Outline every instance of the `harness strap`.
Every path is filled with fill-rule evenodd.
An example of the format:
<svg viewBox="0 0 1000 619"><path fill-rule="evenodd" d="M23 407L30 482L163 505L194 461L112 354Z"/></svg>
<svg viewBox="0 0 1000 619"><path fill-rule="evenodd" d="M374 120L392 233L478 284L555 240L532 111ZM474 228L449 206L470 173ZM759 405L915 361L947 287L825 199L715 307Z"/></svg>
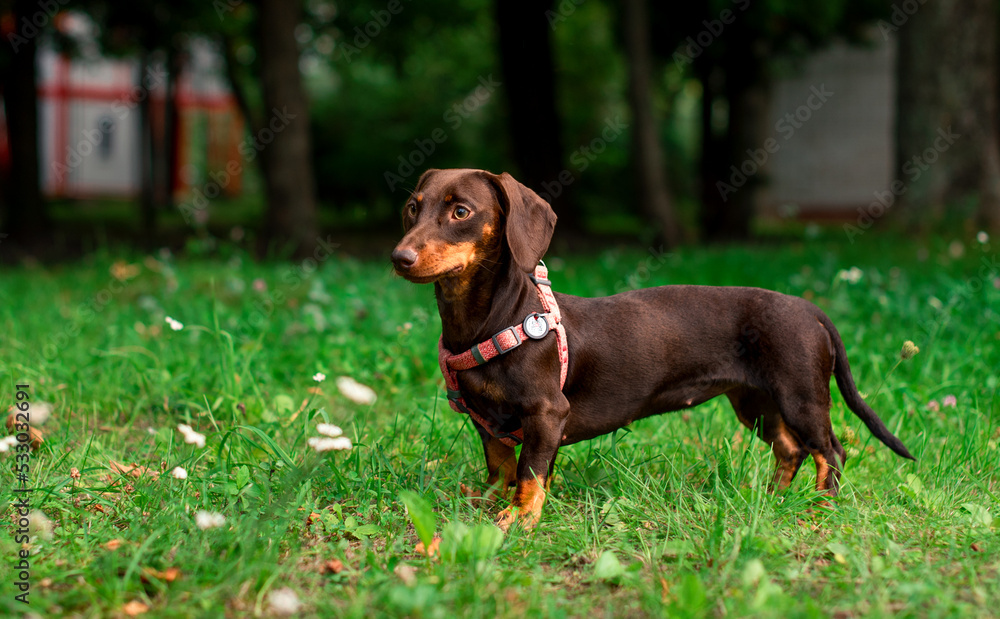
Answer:
<svg viewBox="0 0 1000 619"><path fill-rule="evenodd" d="M542 339L551 331L555 331L560 365L560 390L564 387L568 371L568 346L566 332L562 322L561 313L551 288L551 283L547 278L547 267L541 262L530 277L535 284L539 298L545 313L530 313L522 323L502 330L492 337L459 354L454 354L443 346L443 335L439 342L439 365L445 378L449 403L453 410L467 414L493 436L512 448L523 441L523 432L521 428L509 434L500 430L501 421L496 419L488 420L470 409L467 405L458 385L457 372L479 366L518 347L527 339Z"/></svg>

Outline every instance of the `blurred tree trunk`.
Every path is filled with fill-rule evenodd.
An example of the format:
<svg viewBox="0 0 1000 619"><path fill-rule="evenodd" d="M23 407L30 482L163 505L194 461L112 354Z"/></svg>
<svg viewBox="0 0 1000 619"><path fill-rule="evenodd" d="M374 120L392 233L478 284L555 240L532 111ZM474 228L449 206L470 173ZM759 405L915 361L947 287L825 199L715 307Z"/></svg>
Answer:
<svg viewBox="0 0 1000 619"><path fill-rule="evenodd" d="M977 214L977 223L988 230L995 236L1000 235L1000 137L998 133L998 115L1000 111L997 75L1000 65L997 44L998 15L996 3L991 0L976 0L976 11L981 12L981 18L976 20L977 30L972 43L976 60L974 67L975 76L969 78L980 92L975 95L981 108L979 120L982 129L974 135L978 140L978 151L981 158L981 176L979 180L979 202Z"/></svg>
<svg viewBox="0 0 1000 619"><path fill-rule="evenodd" d="M573 174L564 168L560 124L555 97L555 73L551 45L551 27L546 13L553 9L553 0L496 0L496 17L504 88L509 110L508 126L515 160L520 170L520 181L539 193L547 195L559 218L558 230L579 229L580 219L571 200L573 179L569 184L559 180L562 173Z"/></svg>
<svg viewBox="0 0 1000 619"><path fill-rule="evenodd" d="M728 182L728 175L720 176L720 170L725 170L729 149L725 133L717 132L714 126L713 112L716 98L721 95L717 82L720 81L720 69L712 62L698 61L694 63L694 72L702 87L700 111L700 132L701 154L699 161L700 193L701 202L700 223L702 237L708 240L716 237L715 232L726 215L726 207L718 188L724 177Z"/></svg>
<svg viewBox="0 0 1000 619"><path fill-rule="evenodd" d="M762 151L766 136L770 99L770 82L758 71L740 67L727 69L727 84L729 108L729 166L735 166L741 174L745 174L745 167L751 170L752 174L746 174L745 184L734 193L727 194L726 215L721 226L710 231L714 240L745 240L751 237L753 221L760 189L764 182L764 174L755 158ZM732 168L727 166L725 171L720 171L728 181L732 180Z"/></svg>
<svg viewBox="0 0 1000 619"><path fill-rule="evenodd" d="M649 43L649 20L646 0L624 0L624 37L629 66L629 102L633 119L632 142L633 167L635 172L640 204L655 224L667 249L674 247L679 243L681 235L666 177L659 130L654 116L650 80L652 65Z"/></svg>
<svg viewBox="0 0 1000 619"><path fill-rule="evenodd" d="M223 34L219 40L224 56L227 81L232 91L238 107L248 127L255 130L259 123L258 115L254 113L248 100L247 91L239 69L239 62L236 57L236 41L233 37Z"/></svg>
<svg viewBox="0 0 1000 619"><path fill-rule="evenodd" d="M926 3L899 28L897 76L897 176L907 184L900 201L900 211L911 226L926 229L943 216L948 203L975 194L979 197L978 213L981 223L1000 233L1000 151L997 140L997 51L996 46L997 12L993 0L940 0Z"/></svg>
<svg viewBox="0 0 1000 619"><path fill-rule="evenodd" d="M766 76L764 60L746 52L754 46L737 23L728 32L734 40L717 63L708 58L695 63L695 70L702 84L702 233L707 242L743 241L750 238L758 193L764 175L750 154L761 149L765 140L770 98L770 83ZM726 101L728 110L724 129L715 127L713 121L715 103L720 97ZM747 175L743 167L749 159L747 166L752 173Z"/></svg>
<svg viewBox="0 0 1000 619"><path fill-rule="evenodd" d="M267 201L266 221L262 236L262 250L273 243L291 244L297 256L312 254L318 235L314 178L312 166L309 129L308 104L299 67L300 56L294 32L300 22L301 8L298 1L260 0L258 22L261 80L264 109L260 126L255 128L254 142L260 145L259 153L266 187Z"/></svg>
<svg viewBox="0 0 1000 619"><path fill-rule="evenodd" d="M162 205L164 212L169 212L175 210L174 193L180 171L178 167L180 152L180 117L177 101L179 81L186 60L186 52L172 45L168 48L167 79L165 86L164 117L164 128L165 182L163 190Z"/></svg>
<svg viewBox="0 0 1000 619"><path fill-rule="evenodd" d="M40 186L37 84L36 74L37 36L17 38L17 47L5 40L3 45L5 57L0 64L9 148L11 165L9 177L4 184L6 189L3 231L14 241L23 244L42 235L49 223ZM13 7L13 22L21 35L20 24L39 10L37 4L31 0L15 0Z"/></svg>

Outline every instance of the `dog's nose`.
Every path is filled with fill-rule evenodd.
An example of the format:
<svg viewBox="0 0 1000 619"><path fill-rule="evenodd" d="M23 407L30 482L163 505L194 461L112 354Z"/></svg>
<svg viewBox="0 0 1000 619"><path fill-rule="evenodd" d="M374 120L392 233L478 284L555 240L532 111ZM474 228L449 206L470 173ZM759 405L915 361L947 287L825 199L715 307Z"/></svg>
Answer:
<svg viewBox="0 0 1000 619"><path fill-rule="evenodd" d="M408 270L414 265L418 258L417 252L412 249L406 248L396 248L392 253L391 258L396 267L401 270Z"/></svg>

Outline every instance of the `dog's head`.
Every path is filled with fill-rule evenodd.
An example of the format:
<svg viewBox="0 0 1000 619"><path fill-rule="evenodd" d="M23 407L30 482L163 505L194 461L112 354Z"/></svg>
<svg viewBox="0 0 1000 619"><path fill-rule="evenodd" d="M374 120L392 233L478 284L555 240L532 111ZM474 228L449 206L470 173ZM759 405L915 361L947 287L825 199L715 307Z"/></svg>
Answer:
<svg viewBox="0 0 1000 619"><path fill-rule="evenodd" d="M452 169L448 170L428 170L422 175L403 209L404 236L391 255L396 272L412 282L426 283L470 272L485 261L495 262L507 255L518 269L529 273L546 252L554 230L556 216L550 205L507 173L496 175L483 170Z"/></svg>

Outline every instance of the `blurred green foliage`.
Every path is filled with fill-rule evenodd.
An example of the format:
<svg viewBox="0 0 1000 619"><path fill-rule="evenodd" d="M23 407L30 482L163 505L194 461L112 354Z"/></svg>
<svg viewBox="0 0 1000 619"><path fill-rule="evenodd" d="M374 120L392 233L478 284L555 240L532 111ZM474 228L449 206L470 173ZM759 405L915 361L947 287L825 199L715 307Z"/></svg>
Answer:
<svg viewBox="0 0 1000 619"><path fill-rule="evenodd" d="M513 159L507 97L533 97L533 92L509 93L503 83L494 0L432 1L372 0L344 3L327 0L306 0L296 37L311 104L312 152L319 200L340 221L382 225L395 220L398 207L423 170L433 167L473 167L521 174ZM839 0L814 6L779 0L710 0L679 6L650 3L651 44L655 59L652 97L670 184L682 222L696 228L704 141L700 104L707 82L733 80L741 83L721 90L716 83L710 94L722 113L712 131L724 134L731 122L726 96L737 96L746 81L765 80L796 71L798 58L838 38L860 43L889 8L872 0ZM556 91L565 169L572 173L574 200L592 229L626 232L645 230L635 192L630 157L632 123L626 94L628 82L619 4L605 0L562 0L540 5L549 20L557 78ZM262 117L257 0L219 0L210 4L153 0L138 7L117 0L76 0L72 6L91 15L100 28L102 46L108 51L181 50L192 35L213 40L227 60L228 76L248 114ZM624 127L607 140L606 126ZM729 153L717 164L728 170Z"/></svg>

